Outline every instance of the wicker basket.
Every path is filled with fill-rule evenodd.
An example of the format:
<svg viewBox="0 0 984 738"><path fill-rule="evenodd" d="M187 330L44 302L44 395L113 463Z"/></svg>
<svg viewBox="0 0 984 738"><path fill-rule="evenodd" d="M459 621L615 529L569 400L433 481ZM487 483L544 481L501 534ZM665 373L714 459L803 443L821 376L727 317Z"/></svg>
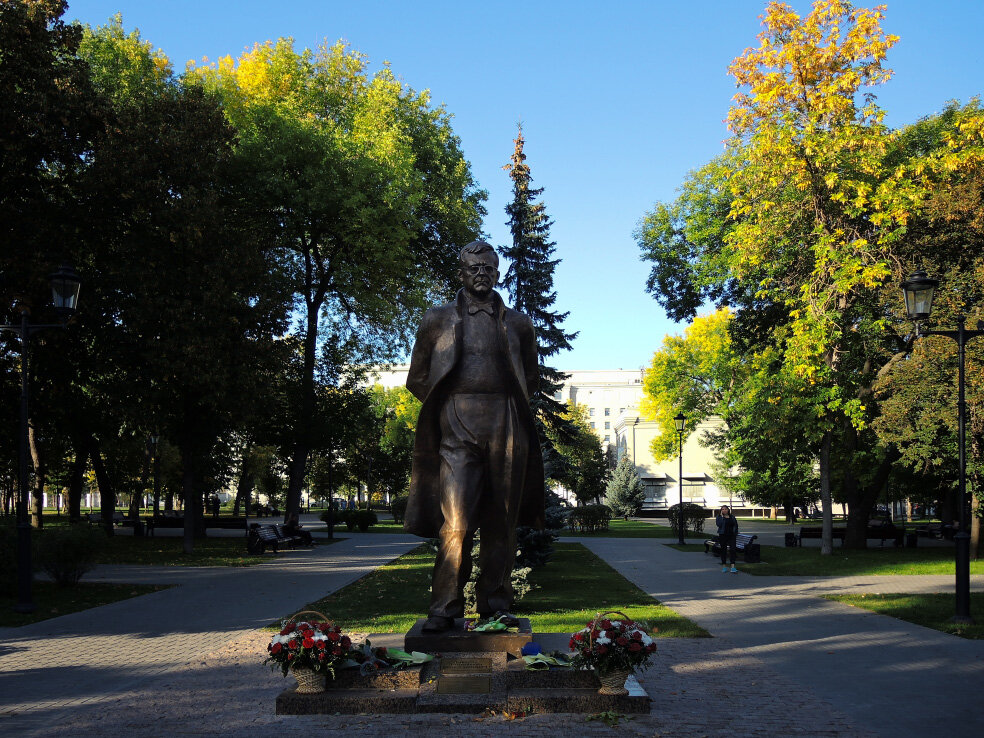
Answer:
<svg viewBox="0 0 984 738"><path fill-rule="evenodd" d="M296 694L314 694L326 691L326 675L315 671L308 666L298 666L291 669L292 674L297 681ZM320 622L333 623L328 617L317 611L301 611L288 618L288 622L297 622L300 616L312 614L318 616Z"/></svg>
<svg viewBox="0 0 984 738"><path fill-rule="evenodd" d="M625 687L626 682L632 671L628 669L618 669L604 674L598 674L601 685L598 691L599 694L610 695L627 695L628 691Z"/></svg>
<svg viewBox="0 0 984 738"><path fill-rule="evenodd" d="M291 672L297 681L297 685L295 692L299 694L312 694L321 693L326 691L326 681L325 674L313 671L310 667L299 666L292 669Z"/></svg>
<svg viewBox="0 0 984 738"><path fill-rule="evenodd" d="M629 694L624 684L633 670L627 668L618 668L604 673L598 672L598 676L601 683L599 694L620 696ZM599 613L590 624L588 633L589 643L589 649L592 648L592 634L595 623L608 615L615 614L627 621L632 621L624 612L614 610Z"/></svg>

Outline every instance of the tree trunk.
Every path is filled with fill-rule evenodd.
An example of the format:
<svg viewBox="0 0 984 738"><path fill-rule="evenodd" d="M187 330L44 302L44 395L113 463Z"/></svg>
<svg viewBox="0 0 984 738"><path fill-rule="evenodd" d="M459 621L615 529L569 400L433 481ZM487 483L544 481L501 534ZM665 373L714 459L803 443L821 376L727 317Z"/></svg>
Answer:
<svg viewBox="0 0 984 738"><path fill-rule="evenodd" d="M30 452L34 469L34 485L31 498L31 526L37 529L41 529L43 525L43 498L46 479L46 467L43 460L43 455L35 431L33 422L29 422L28 431L28 436Z"/></svg>
<svg viewBox="0 0 984 738"><path fill-rule="evenodd" d="M69 522L81 522L81 503L84 486L84 476L89 453L83 444L79 444L76 450L75 458L71 466L69 475L68 508Z"/></svg>
<svg viewBox="0 0 984 738"><path fill-rule="evenodd" d="M182 484L184 527L183 549L186 554L193 554L195 537L198 524L198 515L201 508L195 488L194 451L186 440L181 447L182 475Z"/></svg>
<svg viewBox="0 0 984 738"><path fill-rule="evenodd" d="M100 495L100 509L103 528L108 536L114 536L113 517L115 513L116 503L116 493L109 475L101 458L98 441L94 437L90 437L89 444L90 455L92 462Z"/></svg>
<svg viewBox="0 0 984 738"><path fill-rule="evenodd" d="M833 550L832 543L832 532L833 526L830 469L831 435L831 431L827 430L822 437L819 460L820 474L820 493L822 516L821 555L831 555Z"/></svg>
<svg viewBox="0 0 984 738"><path fill-rule="evenodd" d="M293 515L300 513L300 502L306 469L312 446L310 429L314 427L314 417L316 406L316 380L315 376L318 330L320 309L325 299L325 292L322 288L314 289L314 266L309 255L306 264L306 318L307 322L303 348L303 368L301 378L301 400L298 415L294 420L294 429L295 441L289 466L288 485L285 504L285 522Z"/></svg>
<svg viewBox="0 0 984 738"><path fill-rule="evenodd" d="M242 454L239 480L237 486L237 491L234 505L233 516L239 516L241 506L244 506L248 516L249 512L249 506L253 488L255 483L255 478L248 463L248 457L251 452L252 446L247 444Z"/></svg>
<svg viewBox="0 0 984 738"><path fill-rule="evenodd" d="M140 521L139 515L143 497L148 486L150 470L150 451L149 444L145 451L145 455L138 487L131 496L128 516L134 523L133 529L135 537L143 537L143 527Z"/></svg>

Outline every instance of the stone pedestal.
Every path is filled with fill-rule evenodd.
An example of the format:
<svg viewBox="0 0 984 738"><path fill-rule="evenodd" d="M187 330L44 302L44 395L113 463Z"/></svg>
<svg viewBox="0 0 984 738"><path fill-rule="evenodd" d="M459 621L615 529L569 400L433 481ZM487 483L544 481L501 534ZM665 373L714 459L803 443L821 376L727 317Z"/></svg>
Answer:
<svg viewBox="0 0 984 738"><path fill-rule="evenodd" d="M399 670L389 670L363 677L352 671L339 672L338 679L328 683L328 691L320 694L297 694L292 688L282 692L276 699L276 714L317 714L480 713L487 709L510 712L566 713L596 713L605 711L644 714L649 712L650 698L633 675L625 682L630 694L622 696L600 695L600 682L593 671L555 668L541 671L526 671L524 660L510 656L513 649L521 648L513 638L523 637L522 644L532 639L527 620L524 624L527 633L479 633L459 631L437 634L418 634L421 621L405 637L406 650L437 652L440 656L422 666ZM421 648L418 636L441 649ZM498 647L494 650L482 650L480 645L491 643ZM451 646L466 646L452 651Z"/></svg>
<svg viewBox="0 0 984 738"><path fill-rule="evenodd" d="M455 619L453 627L449 630L437 633L426 633L421 629L427 619L420 618L406 634L404 642L404 650L438 654L448 652L503 652L517 658L521 656L522 647L533 640L533 636L529 618L520 618L518 632L483 632L469 631L465 629L467 621L463 619Z"/></svg>

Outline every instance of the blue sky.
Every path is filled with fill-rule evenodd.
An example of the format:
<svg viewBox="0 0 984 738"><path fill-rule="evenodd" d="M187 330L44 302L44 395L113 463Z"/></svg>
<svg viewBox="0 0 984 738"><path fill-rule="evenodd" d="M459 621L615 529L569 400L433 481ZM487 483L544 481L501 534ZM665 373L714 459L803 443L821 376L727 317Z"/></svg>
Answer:
<svg viewBox="0 0 984 738"><path fill-rule="evenodd" d="M357 0L218 1L214 0L75 0L65 17L98 26L120 11L125 29L139 28L144 38L165 51L180 72L187 60L237 55L257 42L290 35L299 48L342 38L377 65L388 59L395 73L416 90L426 89L454 115L454 127L478 182L489 194L485 231L494 246L509 242L504 209L510 198L510 181L501 167L509 161L518 121L522 120L529 166L554 224L551 233L562 261L555 275L559 309L571 311L565 327L580 332L572 350L556 359L559 369L638 368L647 364L667 333L681 332L643 288L650 267L641 261L632 233L639 219L658 201L672 200L686 174L720 152L728 132L723 122L736 87L726 73L731 60L756 42L764 0L557 2L464 2ZM887 60L896 78L876 90L890 126L902 126L941 109L947 100L965 101L982 92L984 3L974 0L889 0L884 29L902 38ZM809 12L810 2L791 2L800 13Z"/></svg>

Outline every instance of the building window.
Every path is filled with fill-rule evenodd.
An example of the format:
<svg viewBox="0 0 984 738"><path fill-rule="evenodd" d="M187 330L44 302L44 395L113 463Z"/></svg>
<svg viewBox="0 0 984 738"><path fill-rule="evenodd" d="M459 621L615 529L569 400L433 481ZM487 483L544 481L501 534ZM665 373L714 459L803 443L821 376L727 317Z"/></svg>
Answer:
<svg viewBox="0 0 984 738"><path fill-rule="evenodd" d="M604 437L604 441L607 443L610 442L610 435L605 435Z"/></svg>
<svg viewBox="0 0 984 738"><path fill-rule="evenodd" d="M594 408L589 408L589 417L593 417L595 413Z"/></svg>
<svg viewBox="0 0 984 738"><path fill-rule="evenodd" d="M664 479L649 479L643 478L642 482L644 494L643 509L658 509L667 507L666 492L666 484Z"/></svg>
<svg viewBox="0 0 984 738"><path fill-rule="evenodd" d="M690 480L684 479L682 487L684 501L699 501L703 502L704 498L704 490L705 484L704 480Z"/></svg>
<svg viewBox="0 0 984 738"><path fill-rule="evenodd" d="M610 416L610 408L604 408L604 414L606 417Z"/></svg>
<svg viewBox="0 0 984 738"><path fill-rule="evenodd" d="M610 429L610 423L609 421L605 421L604 426L605 429L608 430Z"/></svg>
<svg viewBox="0 0 984 738"><path fill-rule="evenodd" d="M622 414L624 412L625 408L623 407L619 409L619 414Z"/></svg>
<svg viewBox="0 0 984 738"><path fill-rule="evenodd" d="M596 426L595 422L590 422L590 424L589 424L591 429L595 429L596 427Z"/></svg>

